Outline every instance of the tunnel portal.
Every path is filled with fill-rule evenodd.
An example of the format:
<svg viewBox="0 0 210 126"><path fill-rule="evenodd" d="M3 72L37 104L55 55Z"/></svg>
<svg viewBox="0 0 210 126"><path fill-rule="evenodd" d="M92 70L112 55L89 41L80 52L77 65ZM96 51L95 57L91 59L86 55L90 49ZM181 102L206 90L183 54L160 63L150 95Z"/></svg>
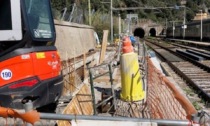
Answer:
<svg viewBox="0 0 210 126"><path fill-rule="evenodd" d="M143 28L136 28L134 31L134 36L136 36L140 38L144 38L145 34L145 32Z"/></svg>
<svg viewBox="0 0 210 126"><path fill-rule="evenodd" d="M153 37L156 37L156 32L155 28L151 28L149 32L149 35Z"/></svg>

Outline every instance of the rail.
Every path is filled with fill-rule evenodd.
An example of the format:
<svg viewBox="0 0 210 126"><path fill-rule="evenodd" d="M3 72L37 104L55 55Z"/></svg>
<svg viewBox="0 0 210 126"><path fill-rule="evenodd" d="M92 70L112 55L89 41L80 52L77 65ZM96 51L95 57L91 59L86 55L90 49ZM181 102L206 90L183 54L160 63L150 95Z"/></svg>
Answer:
<svg viewBox="0 0 210 126"><path fill-rule="evenodd" d="M195 41L186 40L174 39L167 39L171 41L176 41L186 43L197 45L202 46L210 46L210 43L205 42L201 42L197 41L199 42Z"/></svg>

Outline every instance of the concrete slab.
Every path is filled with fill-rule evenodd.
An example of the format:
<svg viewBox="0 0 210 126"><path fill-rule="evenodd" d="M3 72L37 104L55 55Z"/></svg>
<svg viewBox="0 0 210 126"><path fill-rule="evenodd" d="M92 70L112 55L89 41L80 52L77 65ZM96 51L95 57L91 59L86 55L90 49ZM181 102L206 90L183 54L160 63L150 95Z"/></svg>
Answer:
<svg viewBox="0 0 210 126"><path fill-rule="evenodd" d="M57 47L61 57L61 60L67 60L84 54L85 53L89 52L90 50L94 50L96 45L96 40L94 35L94 31L92 27L89 27L85 25L76 24L72 23L59 21L55 21L56 35L56 47Z"/></svg>

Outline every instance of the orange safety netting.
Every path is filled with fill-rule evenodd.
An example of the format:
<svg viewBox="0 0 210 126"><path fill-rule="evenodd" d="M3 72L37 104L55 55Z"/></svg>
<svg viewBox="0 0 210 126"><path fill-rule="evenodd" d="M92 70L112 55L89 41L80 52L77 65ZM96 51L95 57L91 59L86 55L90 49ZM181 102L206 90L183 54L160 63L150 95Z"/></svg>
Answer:
<svg viewBox="0 0 210 126"><path fill-rule="evenodd" d="M11 117L15 118L19 118L26 122L33 124L37 121L41 120L40 119L40 116L38 112L33 110L34 111L30 111L22 114L17 112L18 111L12 110L14 109L0 107L0 117L6 118Z"/></svg>
<svg viewBox="0 0 210 126"><path fill-rule="evenodd" d="M155 67L150 59L148 59L148 89L147 104L150 110L151 114L151 118L156 119L175 119L180 120L189 119L191 114L197 113L196 112L196 111L192 104L178 91L174 84L169 81L165 76L163 76L161 72L156 68Z"/></svg>
<svg viewBox="0 0 210 126"><path fill-rule="evenodd" d="M150 116L150 118L155 119L169 119L184 120L189 119L192 114L196 113L196 111L192 104L183 96L181 94L174 85L174 84L169 81L165 76L163 76L161 72L155 68L151 61L148 58L148 83L147 102L147 106L149 110ZM36 111L30 111L22 114L12 109L0 107L0 117L9 118L7 117L19 118L26 122L33 124L37 121L41 120L40 119L40 114Z"/></svg>

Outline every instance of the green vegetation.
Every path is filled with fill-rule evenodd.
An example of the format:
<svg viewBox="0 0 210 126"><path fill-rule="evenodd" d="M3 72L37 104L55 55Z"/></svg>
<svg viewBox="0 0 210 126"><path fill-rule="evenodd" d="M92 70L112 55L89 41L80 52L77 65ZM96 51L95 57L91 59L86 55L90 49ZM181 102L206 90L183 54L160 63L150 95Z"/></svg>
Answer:
<svg viewBox="0 0 210 126"><path fill-rule="evenodd" d="M194 94L194 92L191 88L187 87L183 89L185 91L186 95L193 96Z"/></svg>
<svg viewBox="0 0 210 126"><path fill-rule="evenodd" d="M125 15L129 13L138 13L140 18L146 18L151 19L157 21L161 21L166 18L169 20L178 19L182 19L183 15L183 8L171 9L167 9L161 8L163 9L147 10L146 8L152 7L167 7L184 6L182 5L181 4L181 0L113 0L113 7L118 8L123 7L121 8L130 7L145 7L145 8L144 10L138 10L120 11L114 12L115 17L116 16L120 13L125 19ZM196 13L201 9L204 11L208 11L206 9L210 7L210 0L187 0L186 3L186 7L188 8L186 11L187 20L190 21L195 14ZM88 11L88 0L58 0L60 1L55 0L51 0L54 9L60 11L65 7L66 7L70 10L71 10L74 2L76 2L78 8L82 8L83 11ZM90 0L91 4L91 10L93 10L96 12L100 12L109 13L110 9L110 0ZM102 1L106 2L108 3L102 3Z"/></svg>
<svg viewBox="0 0 210 126"><path fill-rule="evenodd" d="M196 110L201 110L203 108L198 104L200 103L196 101L192 103Z"/></svg>
<svg viewBox="0 0 210 126"><path fill-rule="evenodd" d="M178 21L183 20L184 16L184 9L183 7L179 8L176 6L183 6L185 5L187 7L186 12L186 21L189 22L192 20L196 13L198 13L202 8L203 12L208 12L208 8L210 7L210 0L186 0L186 4L181 4L181 0L113 0L113 7L116 8L142 7L144 7L145 9L122 11L113 11L113 16L114 16L116 20L114 22L114 28L115 34L117 31L117 25L118 21L117 20L119 14L120 14L122 19L126 19L126 14L134 14L132 13L138 14L139 19L150 19L156 22L163 23L161 24L165 25L166 21ZM88 9L89 11L88 4L88 0L51 0L54 16L55 18L60 19L62 14L62 10L66 7L68 9L67 14L68 17L71 13L75 2L76 6L74 12L72 16L73 18L71 22L81 23L85 24L89 24L88 19ZM90 0L91 5L92 21L92 26L96 28L98 32L98 30L102 32L103 29L110 29L110 0ZM150 10L152 9L146 9L146 8L150 8L153 7L174 7L174 9L166 9L164 8L156 9ZM101 36L101 33L99 33L99 36ZM107 3L102 3L105 2Z"/></svg>

